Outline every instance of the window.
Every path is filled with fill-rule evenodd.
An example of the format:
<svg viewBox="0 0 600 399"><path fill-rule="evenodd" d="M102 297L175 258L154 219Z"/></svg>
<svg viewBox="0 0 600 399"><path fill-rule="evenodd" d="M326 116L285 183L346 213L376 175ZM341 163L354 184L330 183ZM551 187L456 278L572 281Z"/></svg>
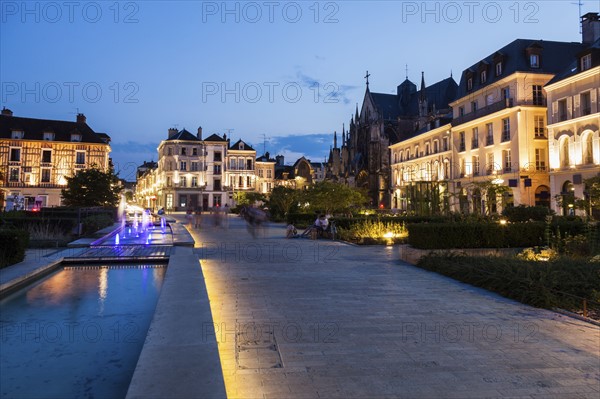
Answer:
<svg viewBox="0 0 600 399"><path fill-rule="evenodd" d="M243 187L243 176L239 176L238 179L238 187L241 187L239 188Z"/></svg>
<svg viewBox="0 0 600 399"><path fill-rule="evenodd" d="M238 161L238 166L239 170L244 170L244 159L240 158Z"/></svg>
<svg viewBox="0 0 600 399"><path fill-rule="evenodd" d="M196 156L198 155L198 151L196 150L198 150L195 146L192 150L192 156Z"/></svg>
<svg viewBox="0 0 600 399"><path fill-rule="evenodd" d="M476 127L472 129L472 148L474 149L479 147L478 138L479 138L478 131L478 127Z"/></svg>
<svg viewBox="0 0 600 399"><path fill-rule="evenodd" d="M44 163L51 163L52 161L52 151L50 150L42 150L42 157L41 162Z"/></svg>
<svg viewBox="0 0 600 399"><path fill-rule="evenodd" d="M54 140L54 133L48 132L44 132L43 135L43 140L47 141L51 141Z"/></svg>
<svg viewBox="0 0 600 399"><path fill-rule="evenodd" d="M534 115L534 133L535 133L534 137L537 138L546 138L545 127L545 120L544 116L540 115L536 115L535 117Z"/></svg>
<svg viewBox="0 0 600 399"><path fill-rule="evenodd" d="M21 153L21 148L11 148L10 151L10 159L8 159L12 162L19 162L21 161L20 157Z"/></svg>
<svg viewBox="0 0 600 399"><path fill-rule="evenodd" d="M75 163L78 165L84 165L85 163L85 152L83 151L77 151L76 154L76 159Z"/></svg>
<svg viewBox="0 0 600 399"><path fill-rule="evenodd" d="M582 93L581 93L580 98L581 104L580 102L581 116L590 115L591 113L591 96L589 90L588 92Z"/></svg>
<svg viewBox="0 0 600 399"><path fill-rule="evenodd" d="M71 141L74 142L80 142L82 141L82 137L81 134L71 134Z"/></svg>
<svg viewBox="0 0 600 399"><path fill-rule="evenodd" d="M502 154L503 158L503 163L504 173L507 173L512 171L511 157L511 150L509 149L505 149L507 150L503 150Z"/></svg>
<svg viewBox="0 0 600 399"><path fill-rule="evenodd" d="M172 154L172 149L173 148L169 147L167 149L167 155L171 156Z"/></svg>
<svg viewBox="0 0 600 399"><path fill-rule="evenodd" d="M222 161L221 152L219 151L215 151L213 157L215 162L220 162Z"/></svg>
<svg viewBox="0 0 600 399"><path fill-rule="evenodd" d="M262 177L263 179L264 175L263 169L258 169L258 175L261 179Z"/></svg>
<svg viewBox="0 0 600 399"><path fill-rule="evenodd" d="M272 170L268 169L267 170L267 178L272 178Z"/></svg>
<svg viewBox="0 0 600 399"><path fill-rule="evenodd" d="M489 153L487 156L487 162L486 171L487 175L491 175L494 171L495 170L494 159L494 155L493 153Z"/></svg>
<svg viewBox="0 0 600 399"><path fill-rule="evenodd" d="M539 171L545 171L546 169L546 160L545 151L546 150L537 148L536 150L535 148L535 162L536 170Z"/></svg>
<svg viewBox="0 0 600 399"><path fill-rule="evenodd" d="M493 125L492 123L488 123L487 125L486 123L486 132L487 130L486 139L486 146L492 145L494 144L493 131Z"/></svg>
<svg viewBox="0 0 600 399"><path fill-rule="evenodd" d="M426 143L425 148L425 155L429 155L430 153L430 144L428 143Z"/></svg>
<svg viewBox="0 0 600 399"><path fill-rule="evenodd" d="M462 107L459 107L458 112L459 110L459 115L460 117L464 116L465 113L464 106L460 106Z"/></svg>
<svg viewBox="0 0 600 399"><path fill-rule="evenodd" d="M180 164L180 170L182 171L186 171L187 169L187 162L183 161L181 161Z"/></svg>
<svg viewBox="0 0 600 399"><path fill-rule="evenodd" d="M183 177L180 177L180 187L187 187L187 180L185 176L181 176Z"/></svg>
<svg viewBox="0 0 600 399"><path fill-rule="evenodd" d="M502 135L502 142L510 141L510 134L511 136L510 127L510 118L506 118L502 119L503 126Z"/></svg>
<svg viewBox="0 0 600 399"><path fill-rule="evenodd" d="M189 170L194 171L199 171L198 162L193 162L192 160L191 165L191 169Z"/></svg>
<svg viewBox="0 0 600 399"><path fill-rule="evenodd" d="M570 165L569 146L568 139L567 137L563 137L560 142L559 153L560 159L560 163L561 167L567 167Z"/></svg>
<svg viewBox="0 0 600 399"><path fill-rule="evenodd" d="M463 157L460 161L460 178L465 177L466 173L467 173L466 168L466 161Z"/></svg>
<svg viewBox="0 0 600 399"><path fill-rule="evenodd" d="M497 62L495 66L496 76L498 76L502 75L503 65L502 67L502 62Z"/></svg>
<svg viewBox="0 0 600 399"><path fill-rule="evenodd" d="M439 144L438 140L435 140L433 143L434 153L438 153L439 149Z"/></svg>
<svg viewBox="0 0 600 399"><path fill-rule="evenodd" d="M471 104L471 110L472 112L476 112L478 108L478 104L477 101L472 101Z"/></svg>
<svg viewBox="0 0 600 399"><path fill-rule="evenodd" d="M182 147L181 150L181 154L182 156L186 156L187 154L187 149L186 147Z"/></svg>
<svg viewBox="0 0 600 399"><path fill-rule="evenodd" d="M213 168L213 173L219 175L221 174L221 165L214 165Z"/></svg>
<svg viewBox="0 0 600 399"><path fill-rule="evenodd" d="M20 169L21 168L15 167L11 167L9 170L9 181L12 182L17 182L19 181Z"/></svg>
<svg viewBox="0 0 600 399"><path fill-rule="evenodd" d="M166 179L166 183L167 187L171 187L172 185L172 181L170 176L169 175Z"/></svg>
<svg viewBox="0 0 600 399"><path fill-rule="evenodd" d="M472 158L472 162L473 176L479 176L480 172L480 167L479 156L473 156Z"/></svg>
<svg viewBox="0 0 600 399"><path fill-rule="evenodd" d="M247 159L249 160L246 160L246 169L249 170L253 170L253 163L251 159Z"/></svg>
<svg viewBox="0 0 600 399"><path fill-rule="evenodd" d="M472 90L473 84L472 78L471 77L467 79L467 90Z"/></svg>
<svg viewBox="0 0 600 399"><path fill-rule="evenodd" d="M167 209L172 209L173 207L173 194L167 194L166 199L166 205ZM170 182L168 185L170 186Z"/></svg>
<svg viewBox="0 0 600 399"><path fill-rule="evenodd" d="M535 54L531 54L530 57L530 67L533 68L540 68L539 55Z"/></svg>
<svg viewBox="0 0 600 399"><path fill-rule="evenodd" d="M247 176L246 179L246 187L249 187L247 188L251 187L251 176Z"/></svg>
<svg viewBox="0 0 600 399"><path fill-rule="evenodd" d="M584 71L590 69L592 63L591 54L587 54L582 57L581 56L580 63L581 71Z"/></svg>
<svg viewBox="0 0 600 399"><path fill-rule="evenodd" d="M588 133L583 137L582 142L582 147L583 163L586 164L592 164L593 162L593 144L592 133Z"/></svg>
<svg viewBox="0 0 600 399"><path fill-rule="evenodd" d="M532 95L533 105L544 105L544 98L543 94L542 87L541 85L533 85L532 88Z"/></svg>
<svg viewBox="0 0 600 399"><path fill-rule="evenodd" d="M459 152L465 151L465 133L464 131L459 133Z"/></svg>
<svg viewBox="0 0 600 399"><path fill-rule="evenodd" d="M449 149L449 139L448 137L444 137L443 140L443 151L448 151Z"/></svg>
<svg viewBox="0 0 600 399"><path fill-rule="evenodd" d="M558 101L558 107L559 121L563 121L567 120L568 115L567 114L567 103L566 99L563 99Z"/></svg>
<svg viewBox="0 0 600 399"><path fill-rule="evenodd" d="M487 78L487 70L486 72L485 70L480 73L480 78L481 84L484 84L486 82Z"/></svg>
<svg viewBox="0 0 600 399"><path fill-rule="evenodd" d="M502 91L502 99L505 100L509 99L510 97L510 88L511 87L507 86L503 88L502 87L501 93Z"/></svg>
<svg viewBox="0 0 600 399"><path fill-rule="evenodd" d="M11 133L11 138L14 139L23 139L24 137L24 132L20 130L13 130Z"/></svg>
<svg viewBox="0 0 600 399"><path fill-rule="evenodd" d="M450 162L448 161L444 161L444 179L448 180L451 178L450 173Z"/></svg>
<svg viewBox="0 0 600 399"><path fill-rule="evenodd" d="M51 173L51 169L49 168L42 168L41 171L41 182L44 183L49 183L50 181Z"/></svg>
<svg viewBox="0 0 600 399"><path fill-rule="evenodd" d="M219 179L215 179L213 182L213 190L216 191L220 191L221 189L221 180Z"/></svg>

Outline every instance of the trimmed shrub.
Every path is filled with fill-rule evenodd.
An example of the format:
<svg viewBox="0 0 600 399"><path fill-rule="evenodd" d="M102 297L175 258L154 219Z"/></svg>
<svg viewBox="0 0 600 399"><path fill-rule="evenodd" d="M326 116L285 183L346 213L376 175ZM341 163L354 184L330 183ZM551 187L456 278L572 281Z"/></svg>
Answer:
<svg viewBox="0 0 600 399"><path fill-rule="evenodd" d="M24 260L25 256L25 251L29 242L29 234L26 230L12 229L0 229L0 268L18 263Z"/></svg>
<svg viewBox="0 0 600 399"><path fill-rule="evenodd" d="M506 207L502 213L509 221L514 222L526 222L531 220L534 221L545 221L546 216L550 215L551 211L548 207L538 206L526 206L522 205L515 207Z"/></svg>
<svg viewBox="0 0 600 399"><path fill-rule="evenodd" d="M421 259L418 263L419 267L445 275L463 282L487 289L508 297L533 306L549 308L557 307L578 312L582 307L582 297L600 304L600 263L596 263L585 260L579 260L560 258L554 261L544 262L529 262L521 259L492 257L471 257L456 255L429 255ZM594 306L593 302L588 305Z"/></svg>
<svg viewBox="0 0 600 399"><path fill-rule="evenodd" d="M114 219L107 215L97 215L93 216L90 216L82 220L83 228L83 234L85 235L92 234L99 230L112 225L114 223Z"/></svg>

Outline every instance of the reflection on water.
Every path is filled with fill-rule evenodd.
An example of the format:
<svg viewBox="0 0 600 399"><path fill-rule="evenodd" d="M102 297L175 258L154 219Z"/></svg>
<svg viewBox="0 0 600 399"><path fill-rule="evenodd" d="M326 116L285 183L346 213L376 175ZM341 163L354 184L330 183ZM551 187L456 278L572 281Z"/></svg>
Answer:
<svg viewBox="0 0 600 399"><path fill-rule="evenodd" d="M149 265L147 268L133 267L104 267L68 268L61 270L34 284L5 298L0 301L0 393L2 398L17 398L124 397L140 353L156 305L166 268Z"/></svg>

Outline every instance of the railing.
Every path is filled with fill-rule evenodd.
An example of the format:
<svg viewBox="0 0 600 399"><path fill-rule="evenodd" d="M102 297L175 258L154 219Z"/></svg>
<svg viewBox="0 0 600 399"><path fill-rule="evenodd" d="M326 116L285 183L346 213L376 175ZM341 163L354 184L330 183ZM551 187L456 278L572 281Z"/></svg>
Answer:
<svg viewBox="0 0 600 399"><path fill-rule="evenodd" d="M469 122L476 119L499 111L513 106L513 98L507 98L479 109L473 112L459 116L452 121L452 126L457 126L461 124Z"/></svg>

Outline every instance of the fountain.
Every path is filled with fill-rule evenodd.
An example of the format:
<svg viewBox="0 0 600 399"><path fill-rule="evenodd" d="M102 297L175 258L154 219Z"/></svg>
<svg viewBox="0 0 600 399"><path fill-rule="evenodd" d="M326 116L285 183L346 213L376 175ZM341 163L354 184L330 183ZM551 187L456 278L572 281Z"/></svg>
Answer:
<svg viewBox="0 0 600 399"><path fill-rule="evenodd" d="M120 245L120 238L118 232L115 236L115 244L116 246Z"/></svg>
<svg viewBox="0 0 600 399"><path fill-rule="evenodd" d="M161 230L162 234L165 234L166 226L165 218L163 217L161 217L161 222L160 220L161 226Z"/></svg>

